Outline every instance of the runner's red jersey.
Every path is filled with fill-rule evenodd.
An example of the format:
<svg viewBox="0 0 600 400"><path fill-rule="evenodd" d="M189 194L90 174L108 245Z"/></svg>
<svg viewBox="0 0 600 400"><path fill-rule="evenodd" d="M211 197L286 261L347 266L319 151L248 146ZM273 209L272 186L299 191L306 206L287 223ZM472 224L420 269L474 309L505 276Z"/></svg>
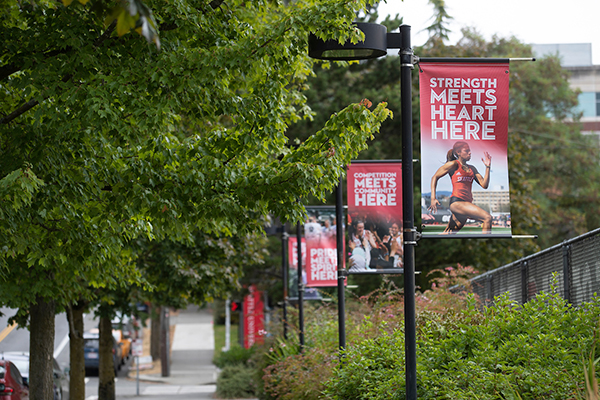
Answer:
<svg viewBox="0 0 600 400"><path fill-rule="evenodd" d="M453 190L452 192L452 196L468 202L472 202L473 198L472 193L472 184L475 177L474 173L473 168L469 168L469 172L466 172L460 162L457 162L458 168L454 173L451 178Z"/></svg>

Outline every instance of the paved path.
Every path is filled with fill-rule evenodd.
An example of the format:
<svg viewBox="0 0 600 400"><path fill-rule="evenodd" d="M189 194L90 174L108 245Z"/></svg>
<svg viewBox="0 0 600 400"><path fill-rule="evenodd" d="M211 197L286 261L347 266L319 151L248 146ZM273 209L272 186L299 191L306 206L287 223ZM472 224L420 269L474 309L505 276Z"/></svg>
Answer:
<svg viewBox="0 0 600 400"><path fill-rule="evenodd" d="M140 375L140 379L147 383L155 383L150 385L144 385L139 397L135 393L117 393L117 399L151 399L155 400L167 398L181 400L195 400L216 399L216 382L218 370L212 362L214 353L214 339L213 318L211 312L206 309L201 309L191 304L186 310L182 310L170 316L170 323L175 326L174 334L171 351L171 365L169 377L162 377L160 373ZM135 377L135 371L131 371L130 377Z"/></svg>

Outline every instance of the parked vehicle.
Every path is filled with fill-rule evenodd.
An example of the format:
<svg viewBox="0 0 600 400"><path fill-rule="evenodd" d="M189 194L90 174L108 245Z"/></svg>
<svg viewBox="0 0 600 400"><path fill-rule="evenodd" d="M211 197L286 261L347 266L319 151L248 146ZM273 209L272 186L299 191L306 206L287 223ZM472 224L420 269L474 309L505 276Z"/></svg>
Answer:
<svg viewBox="0 0 600 400"><path fill-rule="evenodd" d="M121 330L125 338L131 339L136 338L136 326L139 325L137 320L134 317L118 313L116 317L111 321L113 330Z"/></svg>
<svg viewBox="0 0 600 400"><path fill-rule="evenodd" d="M99 331L96 329L84 333L84 363L86 372L86 376L92 370L98 371L99 365ZM113 354L113 359L115 375L120 368L122 356L121 347L112 336L113 346L112 352Z"/></svg>
<svg viewBox="0 0 600 400"><path fill-rule="evenodd" d="M61 369L57 361L53 357L53 369L54 391L54 400L69 400L69 375ZM2 355L2 359L11 361L18 369L21 374L24 383L28 385L29 375L29 369L30 357L28 352L4 352Z"/></svg>
<svg viewBox="0 0 600 400"><path fill-rule="evenodd" d="M0 400L29 400L29 389L19 370L15 365L15 364L8 360L0 360Z"/></svg>
<svg viewBox="0 0 600 400"><path fill-rule="evenodd" d="M120 352L121 356L119 362L124 365L126 361L129 357L131 353L132 343L131 339L124 336L123 331L119 330L113 330L112 332L113 336L121 350Z"/></svg>
<svg viewBox="0 0 600 400"><path fill-rule="evenodd" d="M121 363L124 364L131 354L132 348L132 336L135 332L134 327L135 322L133 318L119 313L112 321L112 332L114 337L117 342L121 347L122 352Z"/></svg>

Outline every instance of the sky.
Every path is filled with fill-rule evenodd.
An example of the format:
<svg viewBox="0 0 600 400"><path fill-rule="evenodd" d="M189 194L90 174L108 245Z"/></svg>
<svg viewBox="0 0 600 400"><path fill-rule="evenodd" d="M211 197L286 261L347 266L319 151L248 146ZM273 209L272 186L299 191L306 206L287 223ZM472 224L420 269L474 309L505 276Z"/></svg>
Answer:
<svg viewBox="0 0 600 400"><path fill-rule="evenodd" d="M500 1L484 0L445 0L447 14L453 17L448 27L452 30L449 44L454 44L460 37L460 30L464 27L473 27L488 40L495 34L501 37L514 36L526 44L553 44L592 43L592 63L600 66L600 0L504 0ZM378 7L380 16L400 14L404 23L411 26L411 42L413 46L421 46L429 36L424 29L431 24L433 8L427 0L388 0L386 5L383 0Z"/></svg>

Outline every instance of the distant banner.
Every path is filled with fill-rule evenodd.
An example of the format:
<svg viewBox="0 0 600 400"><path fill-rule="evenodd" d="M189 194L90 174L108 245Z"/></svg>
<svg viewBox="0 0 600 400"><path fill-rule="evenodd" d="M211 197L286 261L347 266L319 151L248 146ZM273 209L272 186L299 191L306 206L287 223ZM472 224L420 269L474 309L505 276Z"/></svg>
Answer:
<svg viewBox="0 0 600 400"><path fill-rule="evenodd" d="M509 63L440 63L420 63L421 164L422 212L423 234L468 234L485 235L492 234L511 235L511 221L507 153L509 90Z"/></svg>
<svg viewBox="0 0 600 400"><path fill-rule="evenodd" d="M288 236L288 241L289 279L288 286L289 300L298 300L298 255L297 240L295 236ZM307 253L306 238L301 238L302 248L302 282L307 286L307 270L306 265L307 259L306 255ZM321 300L322 298L317 290L313 288L306 288L304 294L304 300Z"/></svg>
<svg viewBox="0 0 600 400"><path fill-rule="evenodd" d="M402 204L401 200L402 176L402 164L397 162L391 163L355 163L348 166L347 182L348 198L348 249L350 253L349 268L353 271L402 267L403 261Z"/></svg>
<svg viewBox="0 0 600 400"><path fill-rule="evenodd" d="M304 226L304 234L306 242L306 253L307 258L306 263L306 283L307 287L324 287L337 286L337 240L335 218L335 207L311 207L306 207L308 218Z"/></svg>
<svg viewBox="0 0 600 400"><path fill-rule="evenodd" d="M289 276L288 294L291 299L298 299L298 263L297 240L295 236L288 236L288 254ZM303 282L306 283L306 243L304 238L301 239L302 249L302 260Z"/></svg>
<svg viewBox="0 0 600 400"><path fill-rule="evenodd" d="M243 302L244 334L244 347L248 349L255 344L263 343L264 337L264 309L263 294L261 291L257 290L255 285L251 285L249 288L249 294L245 297Z"/></svg>

